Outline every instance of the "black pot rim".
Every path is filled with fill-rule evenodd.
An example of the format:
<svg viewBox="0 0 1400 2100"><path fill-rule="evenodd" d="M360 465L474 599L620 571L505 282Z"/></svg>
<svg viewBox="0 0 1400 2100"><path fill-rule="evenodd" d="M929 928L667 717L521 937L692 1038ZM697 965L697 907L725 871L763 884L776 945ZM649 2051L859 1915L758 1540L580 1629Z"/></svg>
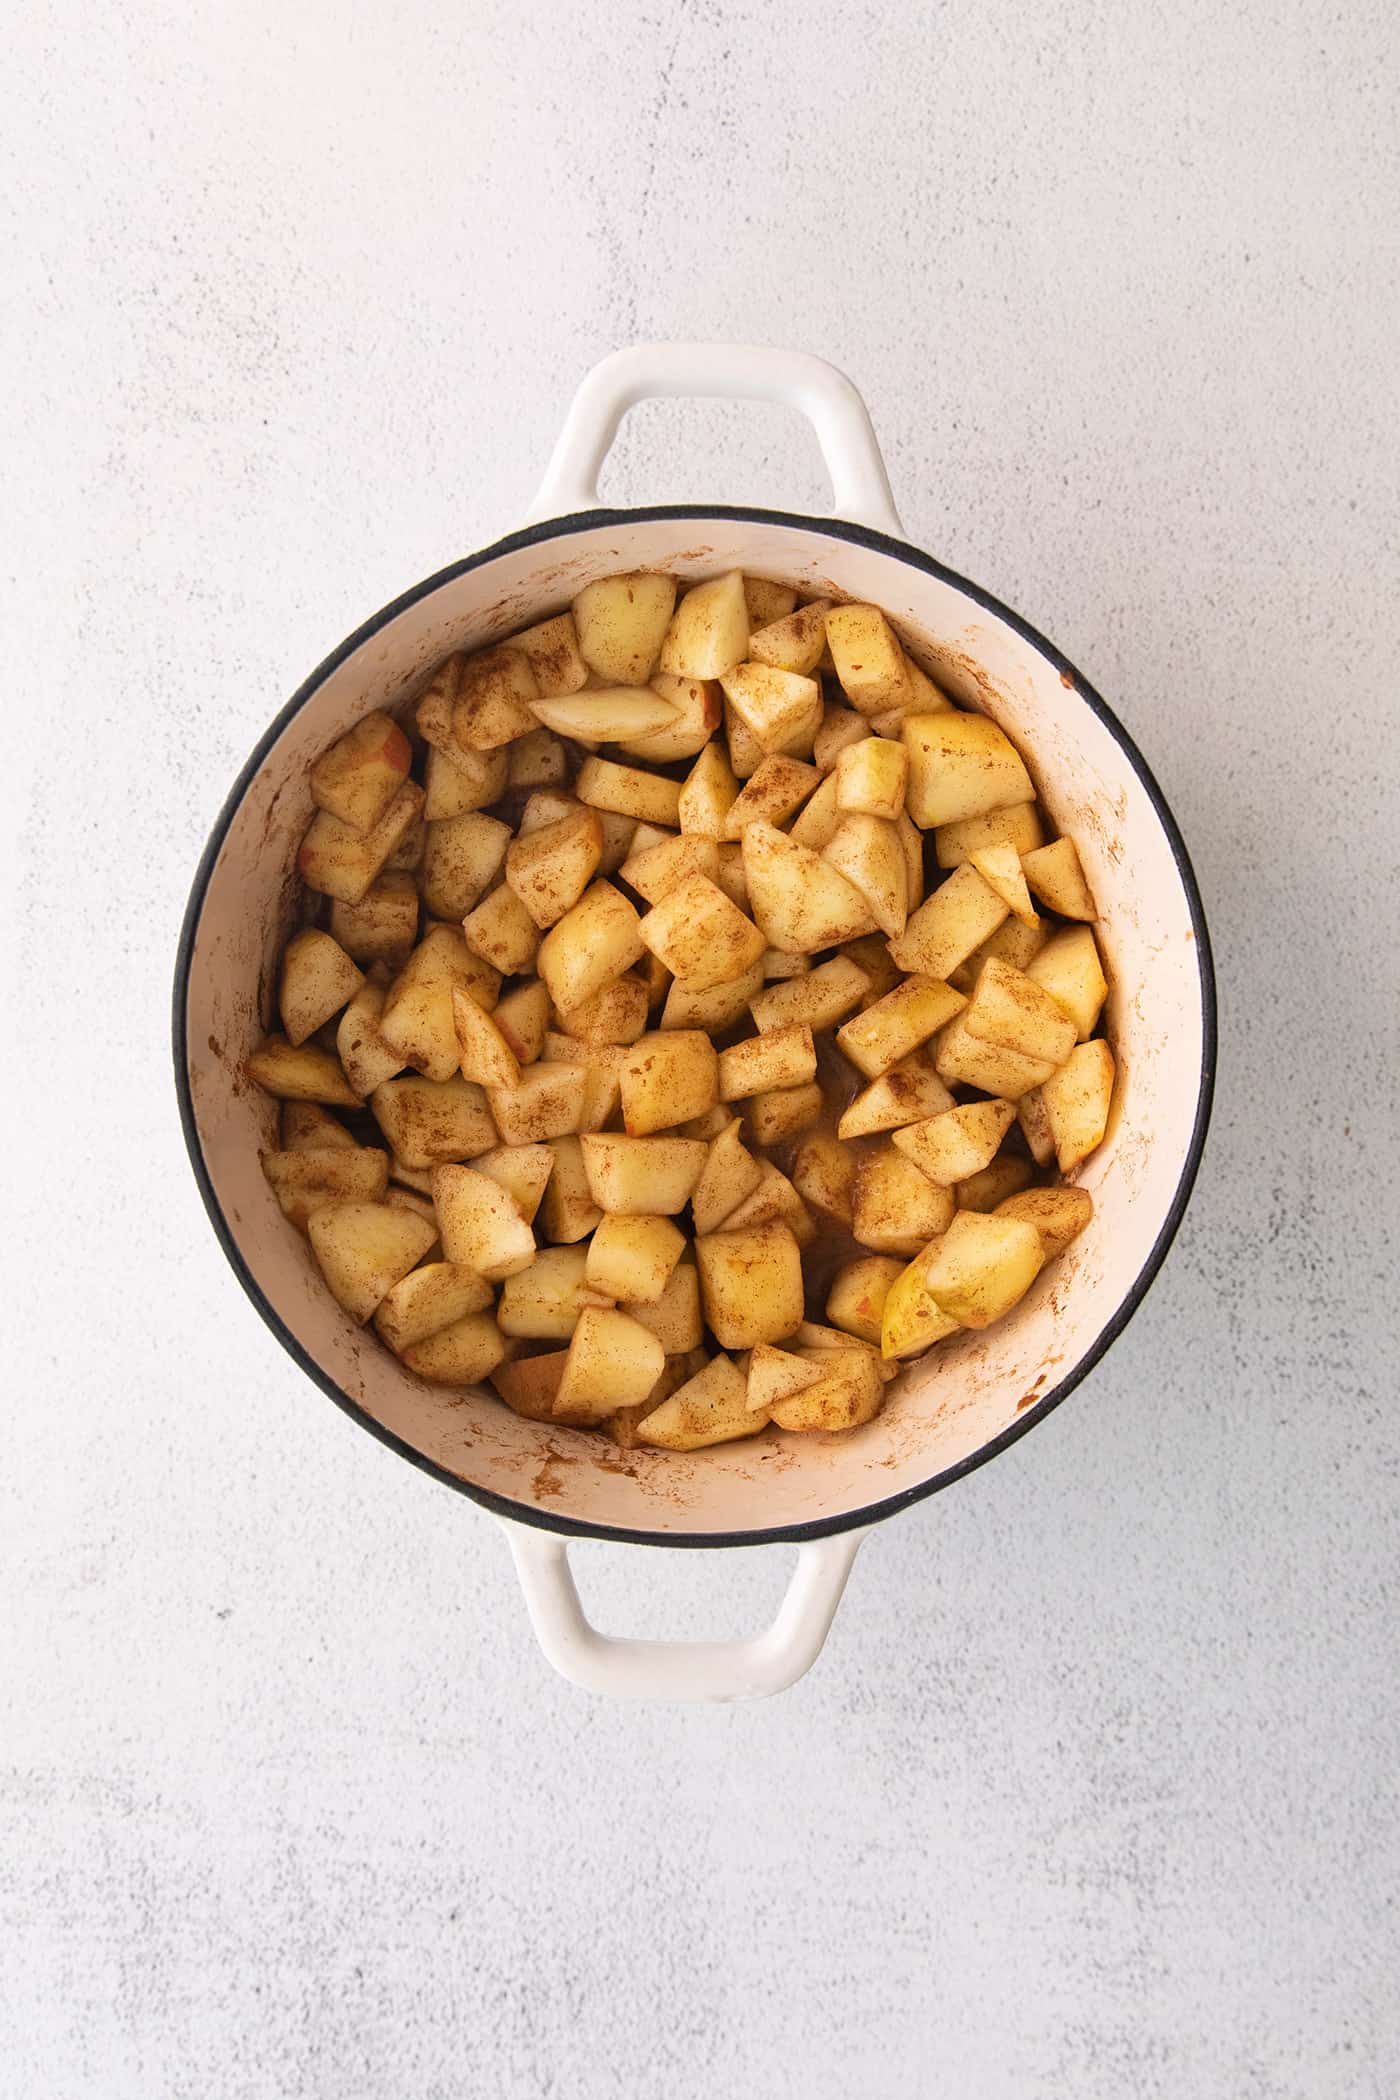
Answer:
<svg viewBox="0 0 1400 2100"><path fill-rule="evenodd" d="M172 1047L181 1123L193 1172L218 1242L251 1303L301 1370L355 1422L412 1465L496 1515L568 1537L677 1548L715 1548L806 1542L873 1525L952 1485L994 1458L1051 1414L1099 1363L1140 1306L1180 1226L1199 1168L1211 1113L1217 1057L1217 1003L1209 934L1195 873L1174 816L1142 752L1108 705L1063 653L997 597L902 540L845 520L745 506L685 504L575 513L522 528L440 570L390 602L339 645L299 687L262 734L224 801L198 865L180 931L173 988ZM248 787L286 725L336 668L399 614L444 585L506 554L582 530L619 529L642 521L753 522L801 529L869 548L950 585L1005 623L1059 671L1121 746L1163 826L1189 904L1202 999L1202 1052L1196 1112L1182 1172L1160 1232L1127 1295L1085 1356L1029 1409L978 1450L923 1482L860 1508L807 1522L722 1533L659 1532L591 1523L502 1497L446 1470L379 1423L324 1371L270 1304L249 1269L217 1197L199 1139L189 1076L187 998L193 952L206 893L219 852Z"/></svg>

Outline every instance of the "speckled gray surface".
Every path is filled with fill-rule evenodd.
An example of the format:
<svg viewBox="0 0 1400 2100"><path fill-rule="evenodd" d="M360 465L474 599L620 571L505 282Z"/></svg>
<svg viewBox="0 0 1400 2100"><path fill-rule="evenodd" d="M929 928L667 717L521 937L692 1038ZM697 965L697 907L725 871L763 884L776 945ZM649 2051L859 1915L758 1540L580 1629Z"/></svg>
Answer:
<svg viewBox="0 0 1400 2100"><path fill-rule="evenodd" d="M12 1084L5 1421L0 2086L7 2100L364 2100L716 2095L1379 2100L1400 2088L1396 1680L1395 961L1397 43L1389 5L864 6L651 5L621 34L602 5L136 6L29 0L6 71L4 626L10 643L4 918L21 1077ZM1224 1002L1220 1105L1196 1205L1149 1305L1086 1389L994 1466L874 1535L817 1670L790 1695L753 1709L611 1708L556 1682L533 1647L496 1527L358 1433L300 1378L237 1293L201 1214L176 1129L166 1054L167 978L190 870L233 771L284 694L369 609L520 515L577 376L603 350L643 335L735 336L818 348L865 388L912 537L1018 605L1080 662L1144 743L1191 839L1213 921ZM818 503L822 479L808 434L770 410L649 406L630 421L608 475L614 496ZM588 1596L616 1627L739 1631L772 1606L786 1555L644 1556L594 1546L579 1556Z"/></svg>

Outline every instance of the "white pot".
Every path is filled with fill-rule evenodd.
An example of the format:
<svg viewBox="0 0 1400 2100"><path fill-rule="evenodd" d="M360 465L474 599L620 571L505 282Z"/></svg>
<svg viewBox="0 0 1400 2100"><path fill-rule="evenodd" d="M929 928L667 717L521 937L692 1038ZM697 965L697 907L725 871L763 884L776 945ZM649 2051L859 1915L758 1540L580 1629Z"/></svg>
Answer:
<svg viewBox="0 0 1400 2100"><path fill-rule="evenodd" d="M1004 606L904 542L866 409L847 379L815 358L768 349L651 344L605 359L581 386L527 527L420 584L370 620L315 672L268 729L235 783L198 868L180 944L175 999L176 1076L191 1159L216 1232L243 1287L289 1352L325 1393L392 1448L505 1521L539 1637L552 1663L579 1682L609 1692L720 1699L778 1690L805 1671L820 1649L859 1541L871 1525L966 1474L1045 1417L1099 1359L1140 1302L1181 1219L1204 1141L1214 1066L1213 980L1201 903L1180 835L1144 761L1112 713L1059 652ZM599 1436L523 1421L484 1390L464 1393L423 1385L337 1307L263 1178L257 1152L274 1140L275 1106L241 1075L242 1061L269 1023L277 957L294 907L294 852L312 813L307 774L313 757L371 707L402 708L449 651L480 646L562 606L589 580L625 568L664 568L683 579L733 568L881 605L947 689L997 719L1026 755L1053 822L1075 836L1096 901L1112 987L1106 1017L1119 1071L1114 1125L1078 1177L1094 1196L1093 1223L1004 1322L951 1341L899 1376L878 1419L848 1436L765 1436L688 1455L618 1450ZM658 394L759 396L797 406L813 421L833 482L837 517L821 518L726 506L600 510L596 476L627 407ZM669 1644L609 1640L583 1619L565 1555L569 1535L673 1546L801 1541L798 1571L774 1626L747 1643Z"/></svg>

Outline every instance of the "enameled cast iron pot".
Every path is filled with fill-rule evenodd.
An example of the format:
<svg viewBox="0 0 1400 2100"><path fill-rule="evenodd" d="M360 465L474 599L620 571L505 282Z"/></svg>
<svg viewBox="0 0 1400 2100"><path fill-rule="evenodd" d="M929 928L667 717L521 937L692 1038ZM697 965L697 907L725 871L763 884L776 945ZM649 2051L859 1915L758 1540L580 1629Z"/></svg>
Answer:
<svg viewBox="0 0 1400 2100"><path fill-rule="evenodd" d="M965 1475L1045 1417L1093 1368L1143 1299L1181 1219L1204 1143L1215 1057L1213 979L1201 902L1181 836L1145 762L1113 714L1062 655L1008 608L905 542L866 409L849 381L817 358L765 348L649 344L607 358L582 383L527 524L421 583L369 620L317 669L268 728L232 788L197 871L180 942L173 1009L177 1084L191 1161L216 1233L243 1287L291 1356L342 1409L396 1452L492 1511L507 1527L538 1636L552 1663L579 1683L607 1692L718 1699L776 1691L800 1676L819 1652L859 1543L872 1525ZM876 1421L844 1437L765 1436L688 1455L618 1451L602 1437L518 1419L485 1390L465 1394L422 1385L335 1304L261 1174L258 1148L274 1142L275 1105L241 1077L241 1062L271 1021L276 959L295 905L294 852L311 815L309 763L369 708L404 708L448 652L476 648L564 606L588 580L635 567L665 569L684 579L733 568L882 606L944 687L999 722L1025 754L1053 823L1075 835L1095 897L1112 985L1106 1019L1119 1067L1114 1123L1078 1177L1094 1196L1093 1224L1000 1325L955 1339L901 1375ZM835 516L825 518L731 506L600 509L596 477L627 408L658 395L759 397L799 408L813 423L833 482ZM773 1626L746 1642L665 1644L605 1638L584 1619L566 1557L569 1536L676 1547L799 1542L799 1565Z"/></svg>

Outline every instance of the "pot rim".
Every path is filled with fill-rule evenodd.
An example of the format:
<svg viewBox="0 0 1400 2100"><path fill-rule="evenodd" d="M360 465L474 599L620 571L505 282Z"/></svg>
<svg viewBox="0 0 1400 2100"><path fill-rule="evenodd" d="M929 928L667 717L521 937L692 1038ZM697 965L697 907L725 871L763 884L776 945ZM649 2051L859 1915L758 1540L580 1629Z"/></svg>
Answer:
<svg viewBox="0 0 1400 2100"><path fill-rule="evenodd" d="M194 1176L216 1237L246 1296L295 1363L349 1417L410 1464L496 1515L568 1537L672 1548L719 1548L807 1542L871 1526L950 1486L990 1461L1051 1414L1100 1362L1136 1313L1176 1236L1197 1177L1211 1115L1217 1059L1217 1001L1210 939L1199 888L1181 832L1155 776L1129 732L1095 689L1053 643L997 597L904 540L844 519L740 505L680 504L577 512L522 527L439 570L393 599L334 649L301 684L269 724L241 768L217 815L196 870L179 935L173 987L172 1050L181 1124ZM450 1472L378 1422L324 1371L270 1304L254 1278L216 1195L197 1128L189 1070L187 1029L188 985L204 900L217 858L248 787L286 726L338 666L398 615L446 584L506 554L582 530L621 528L640 521L677 522L719 520L800 528L886 554L956 589L1006 624L1052 665L1100 720L1124 752L1163 827L1187 900L1192 924L1202 1004L1201 1062L1195 1115L1181 1174L1160 1230L1129 1291L1090 1348L1032 1407L976 1451L913 1487L855 1509L801 1523L716 1533L648 1531L589 1522L500 1496Z"/></svg>

